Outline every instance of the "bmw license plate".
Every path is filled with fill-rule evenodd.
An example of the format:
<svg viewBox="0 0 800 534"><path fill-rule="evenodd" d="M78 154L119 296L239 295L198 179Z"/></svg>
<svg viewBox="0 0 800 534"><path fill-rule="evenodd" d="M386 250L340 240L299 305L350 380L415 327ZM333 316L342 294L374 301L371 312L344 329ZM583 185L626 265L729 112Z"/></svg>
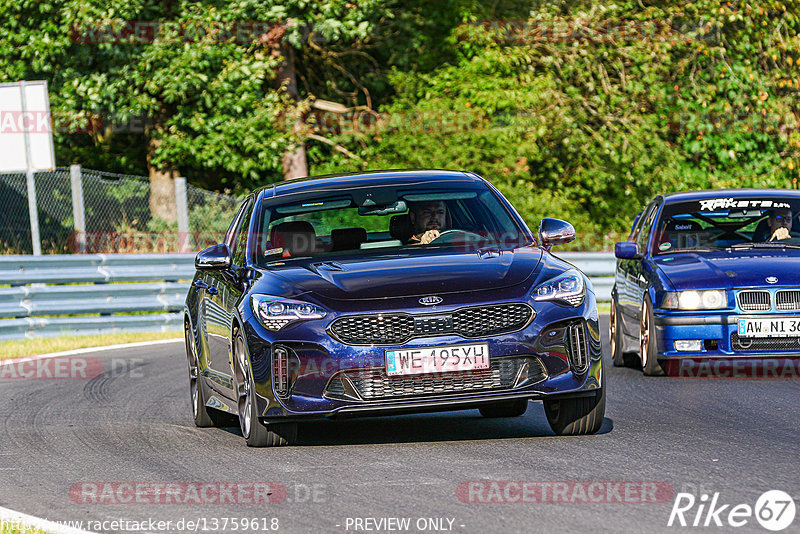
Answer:
<svg viewBox="0 0 800 534"><path fill-rule="evenodd" d="M488 344L472 344L468 345L458 345L388 350L385 353L387 376L395 376L464 371L485 370L490 368Z"/></svg>
<svg viewBox="0 0 800 534"><path fill-rule="evenodd" d="M750 318L738 320L738 335L741 337L760 338L769 337L800 337L800 318L796 317L788 318Z"/></svg>

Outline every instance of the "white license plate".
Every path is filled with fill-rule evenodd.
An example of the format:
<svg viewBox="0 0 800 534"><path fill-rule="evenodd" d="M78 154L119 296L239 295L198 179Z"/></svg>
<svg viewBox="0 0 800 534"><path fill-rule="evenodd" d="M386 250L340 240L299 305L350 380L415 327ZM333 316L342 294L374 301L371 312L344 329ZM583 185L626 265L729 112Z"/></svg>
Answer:
<svg viewBox="0 0 800 534"><path fill-rule="evenodd" d="M458 345L389 350L385 352L387 376L395 376L463 371L483 370L490 369L488 344L472 344L468 345Z"/></svg>
<svg viewBox="0 0 800 534"><path fill-rule="evenodd" d="M739 337L761 338L768 337L800 337L800 317L792 317L790 318L744 318L738 320L738 333Z"/></svg>

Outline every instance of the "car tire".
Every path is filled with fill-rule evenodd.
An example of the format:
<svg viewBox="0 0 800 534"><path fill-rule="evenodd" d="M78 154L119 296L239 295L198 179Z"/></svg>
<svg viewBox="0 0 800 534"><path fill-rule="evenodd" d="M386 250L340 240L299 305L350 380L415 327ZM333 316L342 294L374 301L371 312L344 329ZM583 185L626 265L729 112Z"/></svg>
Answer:
<svg viewBox="0 0 800 534"><path fill-rule="evenodd" d="M601 387L589 396L548 399L543 400L545 412L549 424L554 433L560 436L567 435L584 435L596 433L601 427L604 419L606 390L605 373L601 368Z"/></svg>
<svg viewBox="0 0 800 534"><path fill-rule="evenodd" d="M206 394L204 389L203 380L199 375L199 363L196 348L189 323L185 322L185 342L190 382L190 391L194 422L197 427L205 428L210 427L222 427L231 426L232 418L227 414L206 406Z"/></svg>
<svg viewBox="0 0 800 534"><path fill-rule="evenodd" d="M611 350L612 364L616 367L625 366L624 341L622 329L622 324L619 315L619 311L616 303L616 299L612 297L609 324L609 335Z"/></svg>
<svg viewBox="0 0 800 534"><path fill-rule="evenodd" d="M243 336L237 331L234 336L233 351L233 369L235 393L237 397L237 410L240 428L247 445L251 447L273 447L289 445L296 441L297 433L297 423L279 423L266 426L259 420L258 415L254 382Z"/></svg>
<svg viewBox="0 0 800 534"><path fill-rule="evenodd" d="M518 417L524 415L527 410L528 404L528 399L519 399L517 400L509 401L486 405L479 407L479 410L482 416L488 418L497 418Z"/></svg>
<svg viewBox="0 0 800 534"><path fill-rule="evenodd" d="M642 305L640 317L640 335L639 333L640 356L643 373L648 376L664 376L664 370L657 358L657 343L652 306L648 298L645 298Z"/></svg>

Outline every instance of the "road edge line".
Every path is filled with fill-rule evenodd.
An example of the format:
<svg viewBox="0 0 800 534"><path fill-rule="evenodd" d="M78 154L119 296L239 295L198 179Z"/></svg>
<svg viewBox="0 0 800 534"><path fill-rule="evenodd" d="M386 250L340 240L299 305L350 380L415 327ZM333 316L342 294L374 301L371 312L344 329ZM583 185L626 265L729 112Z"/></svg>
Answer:
<svg viewBox="0 0 800 534"><path fill-rule="evenodd" d="M28 361L53 358L57 357L81 355L86 353L90 353L129 348L134 348L147 346L181 342L185 341L183 337L176 337L176 338L148 341L119 344L97 347L90 347L65 351L7 359L0 359L0 366Z"/></svg>

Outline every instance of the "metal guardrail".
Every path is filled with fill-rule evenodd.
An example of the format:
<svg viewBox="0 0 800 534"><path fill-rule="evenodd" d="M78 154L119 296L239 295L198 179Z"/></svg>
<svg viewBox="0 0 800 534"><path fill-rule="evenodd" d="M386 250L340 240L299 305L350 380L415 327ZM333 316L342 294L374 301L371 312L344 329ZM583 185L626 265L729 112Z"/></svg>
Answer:
<svg viewBox="0 0 800 534"><path fill-rule="evenodd" d="M613 253L609 252L570 252L560 253L556 250L554 255L576 266L589 277L594 287L595 294L598 302L611 302L611 293L614 283L614 275L616 267L616 259Z"/></svg>
<svg viewBox="0 0 800 534"><path fill-rule="evenodd" d="M193 254L100 254L94 255L0 256L0 283L12 286L0 289L0 341L30 337L66 335L93 335L116 332L181 330L183 304L195 271ZM575 265L591 278L598 301L609 302L616 259L612 253L560 253L559 257ZM137 315L132 312L150 312Z"/></svg>
<svg viewBox="0 0 800 534"><path fill-rule="evenodd" d="M0 289L0 341L31 337L67 335L95 335L104 333L179 330L182 326L181 310L194 273L193 254L100 254L94 255L0 256L0 283L12 286Z"/></svg>

